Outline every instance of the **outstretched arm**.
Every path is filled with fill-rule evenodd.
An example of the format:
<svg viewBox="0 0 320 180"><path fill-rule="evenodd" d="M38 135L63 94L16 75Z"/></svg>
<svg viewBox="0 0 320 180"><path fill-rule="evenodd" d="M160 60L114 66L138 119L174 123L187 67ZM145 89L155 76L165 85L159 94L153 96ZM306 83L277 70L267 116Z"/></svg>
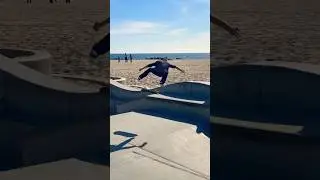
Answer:
<svg viewBox="0 0 320 180"><path fill-rule="evenodd" d="M183 73L185 73L185 71L174 65L169 66L178 70Z"/></svg>
<svg viewBox="0 0 320 180"><path fill-rule="evenodd" d="M234 28L229 25L225 22L218 18L212 15L210 15L210 19L211 23L215 24L215 25L219 26L229 32L230 34L235 36L237 37L241 36L239 34L239 30L238 28Z"/></svg>
<svg viewBox="0 0 320 180"><path fill-rule="evenodd" d="M109 18L105 19L105 20L101 22L97 22L95 23L93 29L94 27L94 30L98 31L98 30L109 23L110 23L110 18Z"/></svg>
<svg viewBox="0 0 320 180"><path fill-rule="evenodd" d="M156 63L152 63L150 64L149 64L145 66L144 67L139 69L139 71L143 71L142 70L147 68L150 67L154 66L155 64Z"/></svg>

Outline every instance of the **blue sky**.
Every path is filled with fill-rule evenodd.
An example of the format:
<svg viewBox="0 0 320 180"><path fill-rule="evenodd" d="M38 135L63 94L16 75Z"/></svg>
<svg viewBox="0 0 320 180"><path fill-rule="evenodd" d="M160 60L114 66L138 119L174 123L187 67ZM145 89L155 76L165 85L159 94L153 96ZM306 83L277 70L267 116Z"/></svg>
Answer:
<svg viewBox="0 0 320 180"><path fill-rule="evenodd" d="M110 16L111 24L110 28L111 32L111 53L122 53L126 52L131 53L148 53L199 52L209 53L210 49L210 24L209 20L210 6L210 0L110 0Z"/></svg>

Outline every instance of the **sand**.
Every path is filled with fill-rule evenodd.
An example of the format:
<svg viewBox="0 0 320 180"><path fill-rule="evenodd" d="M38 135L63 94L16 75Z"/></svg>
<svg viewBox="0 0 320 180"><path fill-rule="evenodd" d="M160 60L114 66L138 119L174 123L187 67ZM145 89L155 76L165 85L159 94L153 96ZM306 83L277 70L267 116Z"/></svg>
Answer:
<svg viewBox="0 0 320 180"><path fill-rule="evenodd" d="M17 48L41 50L46 50L55 57L52 66L53 74L62 74L81 75L97 77L104 77L108 78L108 67L104 67L100 68L90 61L88 55L92 45L103 37L108 31L108 26L97 33L91 28L95 22L103 20L110 15L106 0L74 0L69 4L65 4L65 0L58 0L58 4L50 4L48 0L32 0L32 4L28 4L22 0L0 0L0 48ZM105 59L103 56L100 60Z"/></svg>
<svg viewBox="0 0 320 180"><path fill-rule="evenodd" d="M122 77L126 78L125 84L130 85L136 85L146 87L150 87L150 88L158 86L161 78L158 77L150 73L151 74L139 82L137 79L139 75L144 71L139 72L139 69L150 63L154 62L154 60L136 60L131 64L130 62L126 63L122 61L122 62L118 63L118 61L111 61L110 68L110 75L117 77ZM174 69L170 69L167 81L167 85L168 84L185 81L210 81L210 63L209 59L207 60L173 60L169 63L176 65L187 72L184 74L179 71Z"/></svg>
<svg viewBox="0 0 320 180"><path fill-rule="evenodd" d="M320 63L320 33L319 29L320 25L320 16L318 15L320 2L316 0L298 0L294 1L290 0L270 0L266 1L246 0L235 1L233 0L224 0L222 1L213 1L211 4L211 10L216 15L223 19L232 25L239 28L242 36L241 39L237 40L221 29L215 26L211 28L211 43L212 61L214 65L235 63L240 62L247 62L268 60L300 62L318 64Z"/></svg>

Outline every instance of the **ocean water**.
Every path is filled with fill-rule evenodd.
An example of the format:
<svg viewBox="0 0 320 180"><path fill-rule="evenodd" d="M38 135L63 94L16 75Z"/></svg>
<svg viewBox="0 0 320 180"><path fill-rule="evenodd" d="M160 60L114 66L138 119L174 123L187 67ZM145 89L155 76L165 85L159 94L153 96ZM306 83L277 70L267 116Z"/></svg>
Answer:
<svg viewBox="0 0 320 180"><path fill-rule="evenodd" d="M131 54L134 60L145 60L148 58L159 58L157 57L163 58L176 59L182 59L180 60L187 59L195 59L199 60L210 59L210 54L208 53L140 53L138 54ZM117 60L118 57L120 57L120 59L124 59L125 58L125 54L111 54L111 60ZM128 59L129 57L129 53L127 53Z"/></svg>

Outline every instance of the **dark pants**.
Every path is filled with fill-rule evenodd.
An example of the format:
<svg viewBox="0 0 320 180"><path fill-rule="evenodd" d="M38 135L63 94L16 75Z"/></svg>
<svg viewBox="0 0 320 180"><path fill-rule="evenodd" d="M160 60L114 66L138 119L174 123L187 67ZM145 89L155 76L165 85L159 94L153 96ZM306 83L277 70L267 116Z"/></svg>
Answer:
<svg viewBox="0 0 320 180"><path fill-rule="evenodd" d="M91 52L93 51L97 53L97 55L93 55L92 52L90 55L95 58L96 58L101 55L104 54L106 54L110 49L110 34L107 35L101 40L93 46Z"/></svg>
<svg viewBox="0 0 320 180"><path fill-rule="evenodd" d="M139 79L142 79L146 77L150 72L157 76L162 78L160 82L160 84L164 84L166 81L168 74L167 72L157 72L154 68L150 68L148 69L139 76Z"/></svg>

